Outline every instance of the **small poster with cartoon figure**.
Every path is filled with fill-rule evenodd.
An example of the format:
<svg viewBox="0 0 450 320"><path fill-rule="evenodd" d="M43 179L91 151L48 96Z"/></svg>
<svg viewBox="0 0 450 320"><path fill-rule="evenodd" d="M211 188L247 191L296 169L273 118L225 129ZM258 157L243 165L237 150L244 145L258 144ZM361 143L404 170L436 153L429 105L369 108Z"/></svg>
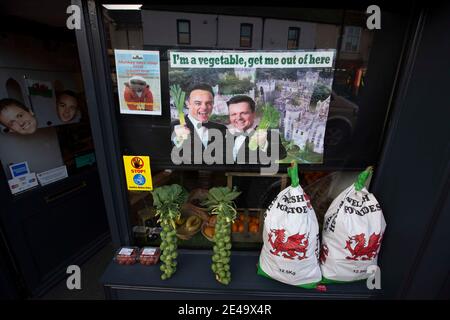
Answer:
<svg viewBox="0 0 450 320"><path fill-rule="evenodd" d="M117 83L119 96L120 112L124 114L161 115L161 101L160 66L159 51L127 50L115 50L115 56L117 79Z"/></svg>

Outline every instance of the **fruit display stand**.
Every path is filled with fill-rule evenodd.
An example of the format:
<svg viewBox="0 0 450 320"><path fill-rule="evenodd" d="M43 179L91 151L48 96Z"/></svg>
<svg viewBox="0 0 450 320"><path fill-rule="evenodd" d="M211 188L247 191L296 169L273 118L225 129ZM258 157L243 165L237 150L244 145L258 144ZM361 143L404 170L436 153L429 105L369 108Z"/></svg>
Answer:
<svg viewBox="0 0 450 320"><path fill-rule="evenodd" d="M265 209L251 208L237 208L238 216L238 222L234 222L237 223L242 222L242 230L232 230L232 234L231 234L233 242L239 242L262 243L263 217ZM257 219L258 223L252 223L249 219ZM246 217L240 221L239 222L239 217ZM257 229L252 229L251 226L257 226Z"/></svg>
<svg viewBox="0 0 450 320"><path fill-rule="evenodd" d="M214 244L212 237L205 234L204 228L209 225L213 216L208 213L207 209L201 206L201 202L207 191L204 187L190 189L188 201L183 206L181 212L184 220L194 215L200 217L202 221L200 230L195 230L190 234L178 234L178 247L177 270L170 279L161 280L160 262L156 265L144 266L140 264L126 265L110 264L101 279L107 299L231 299L293 299L297 298L308 299L333 299L337 298L364 299L377 297L382 291L375 292L368 290L365 281L341 285L327 285L327 291L309 290L283 284L257 275L257 265L262 243L263 219L266 208L242 207L237 208L238 215L235 221L242 223L242 229L238 229L231 233L232 249L230 264L232 277L229 285L224 285L217 282L211 269L212 248ZM233 186L233 177L261 177L258 173L224 172L228 186ZM151 207L139 212L142 223L152 220L154 212ZM161 244L159 239L147 240L134 244L140 247L151 246L157 247ZM279 179L280 190L284 189L288 183L287 174L278 174L275 179ZM250 232L250 224L255 225L257 220L258 227L257 232ZM185 221L180 221L177 234L183 227Z"/></svg>
<svg viewBox="0 0 450 320"><path fill-rule="evenodd" d="M237 208L238 216L235 225L238 224L238 228L232 228L232 241L235 243L262 243L262 234L265 208ZM234 186L233 177L244 177L259 178L264 176L258 173L252 172L226 172L225 175L227 178L227 185L230 189ZM280 173L270 176L273 178L280 178L280 191L286 188L288 181L288 175Z"/></svg>

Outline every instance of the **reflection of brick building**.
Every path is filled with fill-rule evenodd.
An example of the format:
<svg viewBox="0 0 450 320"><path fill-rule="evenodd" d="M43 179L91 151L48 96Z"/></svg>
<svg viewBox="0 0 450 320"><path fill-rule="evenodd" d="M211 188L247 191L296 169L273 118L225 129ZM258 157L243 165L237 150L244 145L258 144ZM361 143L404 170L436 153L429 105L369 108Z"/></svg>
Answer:
<svg viewBox="0 0 450 320"><path fill-rule="evenodd" d="M371 46L373 40L374 32L365 28L367 16L364 12L346 11L345 26L343 29L338 25L324 24L318 24L316 28L315 43L317 49L336 48L340 45L335 67L334 89L341 95L357 95L360 88L363 84L363 76L368 62Z"/></svg>

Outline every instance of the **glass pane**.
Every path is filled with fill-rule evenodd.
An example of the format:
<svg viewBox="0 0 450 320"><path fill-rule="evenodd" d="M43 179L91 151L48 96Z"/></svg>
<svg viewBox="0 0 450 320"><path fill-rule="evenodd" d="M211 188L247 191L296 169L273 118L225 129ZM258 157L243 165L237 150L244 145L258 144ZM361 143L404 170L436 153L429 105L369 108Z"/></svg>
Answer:
<svg viewBox="0 0 450 320"><path fill-rule="evenodd" d="M179 21L178 24L178 29L180 33L189 33L190 31L190 23L186 21Z"/></svg>
<svg viewBox="0 0 450 320"><path fill-rule="evenodd" d="M190 35L187 33L180 33L179 36L179 43L182 44L189 44L190 42Z"/></svg>
<svg viewBox="0 0 450 320"><path fill-rule="evenodd" d="M347 27L347 34L350 38L354 33L354 28L352 27Z"/></svg>
<svg viewBox="0 0 450 320"><path fill-rule="evenodd" d="M72 177L92 170L95 166L93 142L90 127L88 108L85 97L76 39L73 33L58 33L66 27L56 11L49 15L39 9L27 15L25 10L14 10L10 7L1 11L9 16L2 17L7 25L21 25L21 28L9 28L2 31L3 46L9 49L0 51L0 88L0 153L0 179L7 187L9 179L11 194L43 192L39 188L58 181L59 187L50 187L59 192L74 181ZM84 156L93 160L81 166L77 161ZM19 8L24 3L14 3L15 9ZM37 197L19 199L37 201ZM20 176L24 181L14 179ZM14 169L8 167L17 164Z"/></svg>
<svg viewBox="0 0 450 320"><path fill-rule="evenodd" d="M246 37L241 37L240 42L240 46L243 47L251 47L251 42L250 38Z"/></svg>
<svg viewBox="0 0 450 320"><path fill-rule="evenodd" d="M247 37L251 37L252 29L252 27L248 25L242 25L241 28L241 36Z"/></svg>
<svg viewBox="0 0 450 320"><path fill-rule="evenodd" d="M148 116L128 115L119 117L120 138L124 153L147 154L151 156L154 186L177 183L186 188L189 193L202 192L214 186L227 185L226 172L259 171L252 167L234 167L230 170L224 165L188 167L174 165L171 160L170 125L180 114L170 94L171 77L177 78L183 89L202 81L210 81L214 92L214 107L221 112L208 119L212 122L221 122L231 125L226 102L229 98L227 94L237 85L253 81L246 70L239 70L227 78L210 67L207 78L192 69L187 73L170 71L168 51L178 49L182 43L207 51L242 50L254 47L258 51L297 49L307 50L336 49L334 68L330 74L323 73L319 80L301 72L273 74L265 68L261 73L267 73L267 81L241 90L241 94L247 94L261 101L277 101L277 108L281 103L297 105L305 101L330 99L329 108L321 108L316 112L317 104L301 113L304 119L326 118L324 130L306 131L298 130L299 139L313 138L307 147L323 151L323 163L301 165L300 170L306 172L301 181L306 189L310 185L320 186L310 193L326 194L331 185L327 179L314 185L314 178L332 176L337 191L349 185L359 171L377 162L392 85L394 81L404 35L409 18L407 13L383 12L383 20L392 22L384 24L381 30L374 31L366 29L367 14L361 10L292 8L281 8L276 11L263 7L253 7L249 12L240 7L222 7L195 9L185 12L185 6L145 5L140 11L130 12L104 11L104 23L113 81L116 77L114 49L138 49L160 52L162 116ZM237 204L240 209L250 209L256 206L266 207L266 200L275 196L281 189L280 181L264 181L261 177L243 178L233 177L233 184L240 187L244 194ZM151 217L154 211L151 197L130 193L131 226L154 228L156 223ZM211 247L211 243L200 230L191 240L180 240L180 246L201 249ZM257 247L261 242L236 241L232 248ZM118 82L113 82L117 111L120 107ZM324 199L318 214L326 208L331 198L317 196L312 200ZM141 243L146 244L156 240L144 232ZM179 23L179 33L173 32L178 20L189 20L191 24ZM324 90L324 79L332 79L331 90ZM302 151L288 145L289 153L296 155ZM317 144L316 136L325 137L323 145ZM281 117L285 116L286 110L279 109ZM272 75L281 81L269 81ZM305 175L313 171L316 177ZM281 167L280 172L285 173L287 168ZM297 81L300 75L305 81ZM254 26L244 25L250 21ZM163 170L174 170L169 174ZM183 107L186 116L189 111ZM188 30L192 30L190 40ZM387 49L391 54L385 55Z"/></svg>
<svg viewBox="0 0 450 320"><path fill-rule="evenodd" d="M297 40L298 36L298 29L289 29L288 35L288 39L291 40Z"/></svg>
<svg viewBox="0 0 450 320"><path fill-rule="evenodd" d="M298 44L296 40L288 40L288 44L287 48L290 49L296 49L298 48Z"/></svg>

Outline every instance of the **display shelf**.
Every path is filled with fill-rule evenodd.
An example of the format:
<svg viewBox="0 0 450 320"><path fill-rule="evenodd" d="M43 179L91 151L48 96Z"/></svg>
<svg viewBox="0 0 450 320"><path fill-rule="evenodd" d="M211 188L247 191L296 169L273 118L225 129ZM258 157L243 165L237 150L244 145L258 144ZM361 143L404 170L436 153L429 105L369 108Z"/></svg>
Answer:
<svg viewBox="0 0 450 320"><path fill-rule="evenodd" d="M160 264L153 266L143 266L138 264L130 266L124 266L111 262L100 280L105 289L106 297L110 299L226 299L344 299L366 299L375 298L381 294L381 290L368 290L365 281L346 284L327 285L327 291L310 290L288 285L256 275L259 252L248 252L232 251L231 260L232 282L227 286L222 285L215 280L213 273L210 269L212 252L207 250L179 250L177 272L168 280L161 280Z"/></svg>
<svg viewBox="0 0 450 320"><path fill-rule="evenodd" d="M201 232L197 232L191 239L187 240L178 239L178 247L183 249L186 248L195 249L199 249L212 248L214 243L205 238ZM236 242L232 241L233 249L238 250L260 250L262 246L262 242ZM136 239L136 245L141 246L160 246L160 240L159 238L155 240Z"/></svg>

